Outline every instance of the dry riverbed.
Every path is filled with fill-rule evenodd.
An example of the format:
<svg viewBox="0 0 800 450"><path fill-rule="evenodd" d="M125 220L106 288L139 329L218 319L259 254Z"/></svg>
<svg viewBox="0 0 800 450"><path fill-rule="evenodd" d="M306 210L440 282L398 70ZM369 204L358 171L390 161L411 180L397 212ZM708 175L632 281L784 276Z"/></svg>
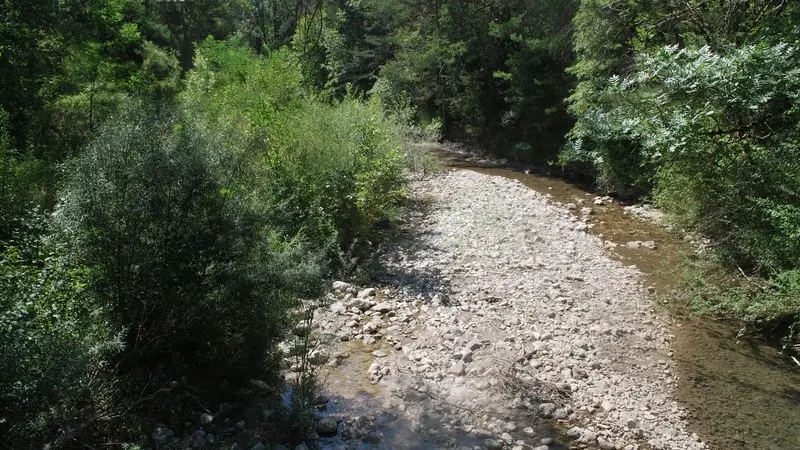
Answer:
<svg viewBox="0 0 800 450"><path fill-rule="evenodd" d="M336 434L321 441L322 448L506 448L701 449L707 447L687 429L686 413L675 400L676 379L669 319L656 312L638 271L611 258L602 239L588 234L588 225L563 206L513 180L467 171L448 171L414 185L414 206L407 211L401 238L380 254L378 278L373 285L356 287L338 281L334 286L326 304L314 313L314 334L335 345L316 351L331 358L321 376L331 405L321 434Z"/></svg>

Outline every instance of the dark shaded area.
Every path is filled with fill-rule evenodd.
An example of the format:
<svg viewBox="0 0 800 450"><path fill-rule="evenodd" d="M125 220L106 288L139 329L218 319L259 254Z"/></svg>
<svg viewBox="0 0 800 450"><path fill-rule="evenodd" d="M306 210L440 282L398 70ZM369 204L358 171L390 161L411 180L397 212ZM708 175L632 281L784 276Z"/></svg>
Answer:
<svg viewBox="0 0 800 450"><path fill-rule="evenodd" d="M393 231L392 236L388 239L386 245L375 253L369 265L369 272L374 281L391 286L402 287L409 296L423 295L427 301L427 296L432 292L438 292L446 295L451 292L450 284L436 267L409 268L402 264L386 264L382 262L382 255L390 254L394 255L401 254L411 260L416 259L414 254L438 254L441 250L428 244L431 240L423 239L425 235L432 232L419 233L419 230L413 230L401 225ZM406 207L411 215L406 221L424 221L432 205L430 199L412 199ZM396 251L398 247L402 248L401 252Z"/></svg>

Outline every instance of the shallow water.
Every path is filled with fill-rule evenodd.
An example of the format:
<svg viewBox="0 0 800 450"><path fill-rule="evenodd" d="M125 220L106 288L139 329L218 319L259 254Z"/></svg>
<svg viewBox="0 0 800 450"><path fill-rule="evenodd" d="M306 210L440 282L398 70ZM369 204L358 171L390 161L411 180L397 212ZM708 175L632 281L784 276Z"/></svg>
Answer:
<svg viewBox="0 0 800 450"><path fill-rule="evenodd" d="M435 450L445 448L482 448L484 440L495 436L466 433L457 429L446 430L439 421L435 413L428 415L422 422L415 424L405 418L401 412L389 409L381 402L383 386L371 384L366 374L369 366L374 359L370 353L375 349L353 341L344 349L349 355L339 366L324 371L321 375L321 382L328 401L326 410L321 414L352 418L358 416L374 417L374 423L370 428L381 433L380 441L375 443L359 441L358 450L396 449L411 450ZM566 450L566 446L557 443L568 440L547 421L542 421L536 428L537 439L548 437L556 439L556 443L550 446L550 450ZM340 426L337 436L322 438L318 441L322 449L342 448L346 441L343 437L344 426ZM439 430L437 439L432 439L428 434L420 432L420 428ZM511 433L517 438L525 438L519 433Z"/></svg>
<svg viewBox="0 0 800 450"><path fill-rule="evenodd" d="M780 349L753 338L736 340L739 328L732 324L697 318L681 319L675 318L673 326L675 341L673 358L677 361L679 381L677 395L679 401L689 412L690 427L713 449L725 450L744 449L800 450L800 368L779 353ZM579 209L587 206L593 209L589 223L594 225L592 233L620 245L609 252L622 262L634 265L644 274L646 283L657 292L666 292L680 279L681 261L692 252L688 245L668 230L626 214L623 207L615 203L604 206L594 206L595 195L561 179L539 175L530 175L510 169L483 166L451 159L446 161L447 166L518 180L527 186L562 203L576 203ZM631 249L624 245L631 241L656 241L657 249Z"/></svg>

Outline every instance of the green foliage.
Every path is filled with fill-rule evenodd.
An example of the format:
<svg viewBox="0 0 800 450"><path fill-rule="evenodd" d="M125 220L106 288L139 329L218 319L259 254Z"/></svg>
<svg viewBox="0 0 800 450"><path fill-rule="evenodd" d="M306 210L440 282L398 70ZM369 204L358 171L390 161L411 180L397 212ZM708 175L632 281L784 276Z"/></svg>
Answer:
<svg viewBox="0 0 800 450"><path fill-rule="evenodd" d="M613 77L627 78L639 70L638 61L645 55L659 52L665 45L680 48L709 48L714 53L723 55L745 44L791 42L795 40L795 30L789 25L800 13L796 5L759 0L740 2L729 0L717 2L694 1L632 2L624 0L583 0L574 20L575 31L574 46L576 61L568 70L579 82L569 98L569 110L577 119L569 135L569 142L561 158L563 163L589 163L595 167L601 188L616 192L625 197L635 197L647 194L653 187L656 168L643 156L637 140L622 133L609 133L603 121L604 114L611 114L620 103L606 95Z"/></svg>
<svg viewBox="0 0 800 450"><path fill-rule="evenodd" d="M104 310L87 288L92 273L84 268L69 265L54 252L52 246L41 246L34 235L23 235L24 239L17 239L14 245L5 247L0 258L0 372L0 423L4 424L6 444L13 448L21 448L43 443L53 437L51 433L58 425L69 423L76 425L106 415L112 407L112 393L108 380L110 359L121 350L121 344L105 318ZM37 222L43 220L35 215L26 220Z"/></svg>
<svg viewBox="0 0 800 450"><path fill-rule="evenodd" d="M309 294L316 286L320 271L316 255L300 241L287 240L271 230L229 177L233 172L221 167L231 156L227 149L185 121L133 107L107 123L97 139L71 165L66 188L55 221L71 243L70 254L77 263L91 267L97 280L90 286L107 310L113 324L125 329L126 359L129 364L154 367L166 363L172 372L190 368L203 368L205 376L247 376L264 369L265 356L281 333L284 313L295 295Z"/></svg>
<svg viewBox="0 0 800 450"><path fill-rule="evenodd" d="M578 83L570 98L570 112L580 117L591 107L599 106L597 96L611 76L624 74L627 65L631 62L630 41L635 19L632 3L616 0L582 0L573 20L575 28L574 49L577 59L567 71L577 78Z"/></svg>
<svg viewBox="0 0 800 450"><path fill-rule="evenodd" d="M687 265L681 287L676 293L680 303L688 302L697 313L721 317L737 317L748 326L763 329L775 328L776 323L781 325L780 332L787 331L784 341L784 350L788 350L793 346L797 351L797 331L800 326L800 272L796 269L781 272L768 279L740 275L732 276L725 266L711 258L705 258Z"/></svg>
<svg viewBox="0 0 800 450"><path fill-rule="evenodd" d="M0 107L0 239L9 239L12 231L16 226L14 220L23 216L27 210L35 206L49 203L48 192L38 187L44 185L53 173L53 168L46 165L44 161L30 155L26 156L17 150L13 144L13 140L9 131L10 116Z"/></svg>
<svg viewBox="0 0 800 450"><path fill-rule="evenodd" d="M343 78L345 74L345 45L344 38L340 30L345 21L345 13L341 11L333 11L328 12L323 10L319 17L311 16L302 17L297 25L292 42L292 48L297 52L302 69L304 78L310 86L321 91L327 89L332 92L343 89L345 82Z"/></svg>
<svg viewBox="0 0 800 450"><path fill-rule="evenodd" d="M154 97L158 99L168 99L173 97L178 93L180 69L177 57L171 52L161 48L149 41L144 41L141 50L142 61L141 70L137 75L137 83L140 87L140 91L149 92Z"/></svg>
<svg viewBox="0 0 800 450"><path fill-rule="evenodd" d="M99 124L118 107L127 95L140 94L169 98L177 89L177 65L169 50L158 47L149 40L149 10L139 0L64 0L7 0L0 10L0 108L9 114L7 122L11 145L14 149L18 181L36 195L34 201L47 209L52 208L58 184L56 166L77 153L94 134ZM16 205L24 209L25 202Z"/></svg>
<svg viewBox="0 0 800 450"><path fill-rule="evenodd" d="M563 70L570 62L570 22L578 1L557 1L531 2L508 0L481 3L444 0L440 2L366 0L357 2L324 2L299 21L292 45L299 56L307 83L337 98L353 93L372 92L380 97L385 107L406 124L410 135L426 138L421 131L430 123L441 123L441 133L449 138L462 137L488 139L508 147L520 141L536 141L540 146L522 157L526 159L554 152L569 120L562 103L570 83Z"/></svg>
<svg viewBox="0 0 800 450"><path fill-rule="evenodd" d="M223 131L229 131L234 134L256 134L271 127L279 111L296 109L306 95L301 86L302 76L296 57L285 49L272 52L264 58L258 57L241 41L219 41L209 38L197 47L196 69L187 74L185 91L182 97L183 108L217 124Z"/></svg>
<svg viewBox="0 0 800 450"><path fill-rule="evenodd" d="M225 39L234 35L241 24L245 19L249 10L246 0L195 0L191 1L168 1L152 2L149 6L150 15L142 15L154 25L156 29L161 28L161 37L165 40L165 44L176 51L182 68L187 71L192 67L194 56L194 44L210 36L219 39Z"/></svg>
<svg viewBox="0 0 800 450"><path fill-rule="evenodd" d="M730 289L703 280L713 278L704 271L690 283L700 310L724 312L753 322L798 321L800 310L796 300L796 272L800 264L800 207L800 162L798 117L800 79L796 31L785 25L799 11L795 8L761 2L721 2L702 9L690 2L670 15L663 9L672 3L644 5L612 0L585 0L576 18L576 52L579 60L570 70L580 81L569 102L578 122L570 133L571 142L561 158L566 162L587 161L595 167L601 186L625 196L652 195L678 226L711 238L722 267L742 270L766 279L751 278Z"/></svg>
<svg viewBox="0 0 800 450"><path fill-rule="evenodd" d="M136 435L138 407L145 407L153 380L184 378L190 382L239 381L263 375L272 368L276 342L286 331L287 311L302 297L315 296L341 249L362 249L392 217L405 195L405 159L402 131L386 114L378 101L364 102L346 93L368 89L381 59L373 60L375 53L349 52L353 43L386 50L385 43L372 46L362 33L372 22L354 2L343 15L333 3L198 0L190 2L8 0L0 10L0 286L0 371L0 423L11 426L10 445L25 447L50 441L53 447L91 427L97 435L112 431L98 421L123 417L119 429ZM290 41L296 24L316 24L324 5L330 12L327 42L309 40L306 53L279 48ZM47 227L25 230L29 210L39 205L51 220ZM324 83L305 81L316 53L322 55ZM221 41L239 30L263 57L255 55L243 40ZM305 89L317 85L328 89L324 96Z"/></svg>
<svg viewBox="0 0 800 450"><path fill-rule="evenodd" d="M275 221L282 224L289 233L303 232L320 245L338 244L332 249L345 248L354 240L369 237L372 226L381 221L392 219L396 208L402 199L404 190L401 149L398 134L383 116L377 103L365 104L352 99L348 99L334 106L311 101L293 113L284 115L274 128L266 153L263 178L264 190L262 197L267 203L266 207Z"/></svg>
<svg viewBox="0 0 800 450"><path fill-rule="evenodd" d="M800 132L797 128L800 80L794 47L783 44L745 46L725 56L714 53L706 47L696 50L667 47L652 55L643 55L637 62L638 72L626 78L614 78L603 93L604 103L613 107L595 110L583 119L592 125L593 136L602 141L628 140L637 144L636 158L627 157L625 161L639 161L657 184L655 197L674 214L679 223L719 240L735 264L769 273L800 266L800 248L796 245L800 223L796 202L800 186L797 144Z"/></svg>
<svg viewBox="0 0 800 450"><path fill-rule="evenodd" d="M63 96L80 96L89 97L108 92L111 85L118 89L123 88L132 71L137 68L132 53L141 40L136 24L126 21L123 13L131 0L104 1L100 0L81 1L75 0L59 1L49 0L9 1L4 2L0 31L0 77L3 81L0 93L0 104L9 112L17 146L24 147L27 140L36 136L38 144L61 138L53 135L55 126L60 131L71 133L76 126L68 122L61 127L59 122L61 110L51 112L49 107ZM91 110L86 100L77 100L82 110ZM102 103L102 94L98 96L98 103ZM94 123L88 119L82 119L83 122ZM80 142L69 149L75 150ZM89 115L83 111L81 117Z"/></svg>
<svg viewBox="0 0 800 450"><path fill-rule="evenodd" d="M612 76L625 74L630 68L633 53L631 49L637 14L635 3L617 0L583 0L574 18L574 49L577 61L566 70L577 79L577 84L569 98L569 110L577 119L568 136L570 140L560 156L561 163L585 163L596 169L595 174L600 187L618 193L624 197L640 195L647 192L651 185L646 168L641 167L643 162L639 156L635 144L625 135L615 135L613 139L603 133L604 122L595 118L599 111L608 111L612 108L601 95Z"/></svg>
<svg viewBox="0 0 800 450"><path fill-rule="evenodd" d="M510 141L509 155L522 160L538 159L542 163L542 157L550 157L561 144L566 128L570 123L563 100L567 95L572 82L565 73L565 69L572 61L570 42L572 37L570 24L579 2L575 1L545 2L508 2L500 9L503 20L492 21L489 25L489 33L505 56L502 67L496 69L493 74L498 86L494 88L504 101L503 109L497 112L500 122ZM527 148L525 152L519 152L519 148ZM530 143L537 143L535 150Z"/></svg>
<svg viewBox="0 0 800 450"><path fill-rule="evenodd" d="M318 246L334 252L347 247L356 239L368 239L374 225L390 219L403 197L404 179L401 135L393 123L386 118L378 101L364 103L350 97L332 105L320 101L300 90L301 73L295 57L285 49L273 52L265 59L258 58L246 48L235 44L208 41L198 50L198 66L189 76L183 101L187 111L195 111L215 128L222 138L246 151L240 156L250 162L257 191L256 207L269 217L269 221L289 236L302 235Z"/></svg>
<svg viewBox="0 0 800 450"><path fill-rule="evenodd" d="M391 59L396 49L397 39L394 32L408 24L410 5L386 0L365 0L356 2L340 2L312 1L313 7L298 21L291 44L293 49L300 57L306 82L311 86L341 99L349 93L363 93L371 88L381 67Z"/></svg>

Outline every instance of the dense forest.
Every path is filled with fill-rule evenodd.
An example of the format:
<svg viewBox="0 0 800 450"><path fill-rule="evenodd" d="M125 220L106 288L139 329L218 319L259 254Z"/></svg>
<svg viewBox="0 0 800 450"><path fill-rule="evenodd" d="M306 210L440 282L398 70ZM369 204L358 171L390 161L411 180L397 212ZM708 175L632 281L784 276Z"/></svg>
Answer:
<svg viewBox="0 0 800 450"><path fill-rule="evenodd" d="M291 326L290 313L300 299L318 296L326 279L351 276L358 261L392 224L407 194L408 171L420 163L406 142L443 139L473 142L518 164L550 164L592 180L596 189L625 200L651 201L667 212L675 227L710 239L712 251L687 285L698 310L741 318L753 324L782 324L790 346L800 314L800 6L788 0L482 0L3 0L0 15L0 368L0 427L10 448L66 447L124 442L132 448L150 417L176 379L184 386L213 386L222 394L254 378L272 380L278 364L276 344Z"/></svg>

